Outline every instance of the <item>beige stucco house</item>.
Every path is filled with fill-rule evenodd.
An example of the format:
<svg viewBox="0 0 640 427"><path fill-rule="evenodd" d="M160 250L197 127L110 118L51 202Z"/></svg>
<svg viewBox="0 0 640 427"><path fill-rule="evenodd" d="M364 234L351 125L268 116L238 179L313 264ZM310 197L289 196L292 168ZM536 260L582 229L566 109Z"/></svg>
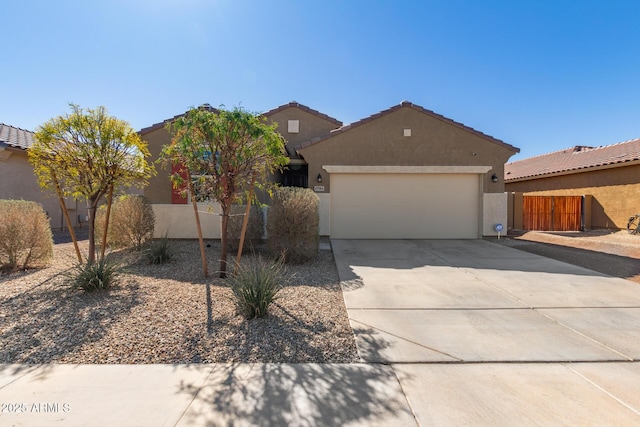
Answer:
<svg viewBox="0 0 640 427"><path fill-rule="evenodd" d="M506 230L507 204L503 178L505 162L519 149L412 103L405 102L348 125L344 125L338 120L296 102L291 102L264 113L267 119L278 124L278 129L287 142L287 149L291 162L286 171L276 178L281 184L312 188L320 198L320 233L335 238L478 238L484 235L496 235L495 224L504 224ZM170 170L159 168L158 174L145 190L145 194L154 204L177 205L187 202L173 191L168 177ZM163 145L169 143L170 137L164 126L169 119L139 131L142 138L148 142L153 158L157 158ZM172 227L180 227L179 210L169 208Z"/></svg>
<svg viewBox="0 0 640 427"><path fill-rule="evenodd" d="M56 230L66 228L58 199L53 193L46 190L42 190L38 184L32 165L28 162L27 151L33 143L34 137L33 132L4 124L0 124L0 199L19 199L34 201L40 203L49 216L52 229ZM86 204L82 204L75 200L67 200L67 206L74 227L82 226L82 222L79 221L80 217L86 216Z"/></svg>
<svg viewBox="0 0 640 427"><path fill-rule="evenodd" d="M625 228L629 217L640 212L640 138L609 145L596 147L576 146L506 164L504 177L507 191L532 196L591 196L584 199L590 204L584 209L591 214L587 228Z"/></svg>

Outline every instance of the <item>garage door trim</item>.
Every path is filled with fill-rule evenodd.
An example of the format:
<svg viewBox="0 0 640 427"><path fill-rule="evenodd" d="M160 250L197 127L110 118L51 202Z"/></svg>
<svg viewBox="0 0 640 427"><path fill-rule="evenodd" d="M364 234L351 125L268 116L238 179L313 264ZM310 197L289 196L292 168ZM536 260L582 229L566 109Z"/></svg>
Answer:
<svg viewBox="0 0 640 427"><path fill-rule="evenodd" d="M406 173L421 174L435 174L440 173L445 174L449 174L453 173L458 174L462 173L471 174L481 174L486 173L492 170L492 166L366 166L344 165L324 165L323 169L330 173L374 173L379 174L383 173L396 174Z"/></svg>

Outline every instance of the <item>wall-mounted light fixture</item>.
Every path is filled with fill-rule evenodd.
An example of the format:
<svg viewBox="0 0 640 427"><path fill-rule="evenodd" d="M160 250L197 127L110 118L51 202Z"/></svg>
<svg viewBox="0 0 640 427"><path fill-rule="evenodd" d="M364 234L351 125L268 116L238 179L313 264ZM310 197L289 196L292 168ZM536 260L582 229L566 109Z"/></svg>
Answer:
<svg viewBox="0 0 640 427"><path fill-rule="evenodd" d="M491 181L495 183L499 182L498 181L498 176L494 173L491 177Z"/></svg>
<svg viewBox="0 0 640 427"><path fill-rule="evenodd" d="M323 175L319 174L317 176L317 182L321 182L323 181L322 176Z"/></svg>

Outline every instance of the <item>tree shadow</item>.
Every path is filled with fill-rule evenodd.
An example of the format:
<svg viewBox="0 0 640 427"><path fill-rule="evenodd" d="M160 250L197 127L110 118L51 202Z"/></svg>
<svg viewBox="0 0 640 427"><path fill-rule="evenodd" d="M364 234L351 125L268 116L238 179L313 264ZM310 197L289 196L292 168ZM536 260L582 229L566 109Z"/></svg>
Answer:
<svg viewBox="0 0 640 427"><path fill-rule="evenodd" d="M301 363L353 362L356 358L357 351L352 330L347 325L340 325L315 319L301 318L292 313L283 305L274 303L270 309L270 314L266 317L247 320L236 313L231 316L222 316L217 313L212 314L211 308L207 307L207 331L195 331L189 336L184 338L183 342L193 344L188 350L191 362L195 363L208 362L227 362L254 363L259 362L288 363L292 362Z"/></svg>
<svg viewBox="0 0 640 427"><path fill-rule="evenodd" d="M35 287L0 302L3 324L0 328L0 363L55 363L71 355L84 345L101 339L109 331L109 326L141 303L136 283L125 278L111 290L88 293L71 290L62 277L55 277L48 287Z"/></svg>
<svg viewBox="0 0 640 427"><path fill-rule="evenodd" d="M240 364L216 366L204 385L182 384L177 392L195 395L195 399L181 420L189 424L216 426L254 425L258 426L279 425L337 426L352 423L386 425L414 424L413 419L395 373L391 366L368 364Z"/></svg>
<svg viewBox="0 0 640 427"><path fill-rule="evenodd" d="M510 246L521 251L554 259L565 263L574 265L611 276L626 279L632 279L636 277L640 277L640 263L638 259L619 255L555 244L531 241L527 240L518 240L515 245L507 241L497 242L501 244Z"/></svg>

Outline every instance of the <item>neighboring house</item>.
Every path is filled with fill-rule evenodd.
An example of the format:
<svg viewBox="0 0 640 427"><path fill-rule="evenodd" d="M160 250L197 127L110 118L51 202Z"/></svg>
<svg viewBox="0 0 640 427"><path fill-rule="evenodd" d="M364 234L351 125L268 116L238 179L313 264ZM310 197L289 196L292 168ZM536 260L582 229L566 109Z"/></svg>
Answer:
<svg viewBox="0 0 640 427"><path fill-rule="evenodd" d="M586 228L625 228L629 217L640 212L640 138L611 145L596 147L578 146L506 164L504 177L507 191L534 196L590 196L590 206L585 207L590 213L590 222Z"/></svg>
<svg viewBox="0 0 640 427"><path fill-rule="evenodd" d="M34 201L40 203L50 218L51 228L55 230L66 228L58 198L52 191L40 189L33 167L28 160L27 151L34 141L34 133L30 131L0 123L0 199L19 199ZM75 200L66 200L73 227L83 226L79 219L86 217L86 203L82 204Z"/></svg>
<svg viewBox="0 0 640 427"><path fill-rule="evenodd" d="M278 129L287 142L287 149L291 162L286 171L277 178L281 184L313 188L320 198L320 233L335 238L477 238L483 235L496 235L495 224L507 224L507 202L503 181L504 163L520 149L409 102L405 102L346 126L337 120L296 102L292 102L263 113L267 119L278 124ZM144 192L152 203L176 205L187 202L173 191L168 176L170 169L158 169L158 174ZM171 141L164 125L175 117L139 131L142 138L148 142L154 160L158 157L162 146ZM173 217L171 226L178 226L180 221Z"/></svg>

